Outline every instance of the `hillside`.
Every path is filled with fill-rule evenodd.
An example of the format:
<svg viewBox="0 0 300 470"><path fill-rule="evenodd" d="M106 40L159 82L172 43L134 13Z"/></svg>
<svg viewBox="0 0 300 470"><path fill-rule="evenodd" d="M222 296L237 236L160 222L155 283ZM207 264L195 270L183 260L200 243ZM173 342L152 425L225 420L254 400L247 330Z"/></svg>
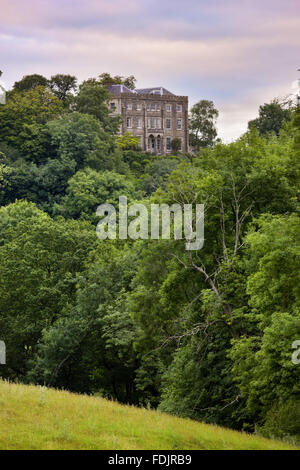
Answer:
<svg viewBox="0 0 300 470"><path fill-rule="evenodd" d="M41 387L18 385L0 381L0 449L81 449L140 450L156 449L164 450L171 449L175 450L210 449L287 449L291 448L286 444L249 435L214 426L203 424L190 420L178 418L154 411L121 405L111 401Z"/></svg>

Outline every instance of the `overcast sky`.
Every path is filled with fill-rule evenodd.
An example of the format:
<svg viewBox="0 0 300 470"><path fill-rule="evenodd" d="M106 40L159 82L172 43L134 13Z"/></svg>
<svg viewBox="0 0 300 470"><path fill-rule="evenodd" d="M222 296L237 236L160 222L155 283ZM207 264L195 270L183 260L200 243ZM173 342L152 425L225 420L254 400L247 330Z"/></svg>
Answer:
<svg viewBox="0 0 300 470"><path fill-rule="evenodd" d="M57 73L69 73L77 76L80 81L103 72L124 75L135 75L138 87L163 86L176 94L189 96L190 105L201 99L212 99L220 112L218 123L219 135L226 141L236 138L246 130L248 120L256 116L259 105L291 92L291 84L298 78L297 71L300 67L300 0L38 0L0 0L0 69L4 72L2 78L8 88L25 74L39 73L48 77Z"/></svg>

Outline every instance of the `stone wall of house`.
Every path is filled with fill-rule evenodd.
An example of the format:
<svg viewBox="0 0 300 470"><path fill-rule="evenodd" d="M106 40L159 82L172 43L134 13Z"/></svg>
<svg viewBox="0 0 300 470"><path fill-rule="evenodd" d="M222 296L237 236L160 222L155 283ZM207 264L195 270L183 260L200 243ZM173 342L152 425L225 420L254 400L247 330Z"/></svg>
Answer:
<svg viewBox="0 0 300 470"><path fill-rule="evenodd" d="M140 138L140 146L143 151L147 151L158 154L166 154L171 152L171 140L176 137L181 139L181 152L188 152L188 97L184 96L177 96L170 94L162 94L120 93L111 95L111 99L109 104L112 114L118 114L122 116L123 121L119 133L123 135L127 131Z"/></svg>

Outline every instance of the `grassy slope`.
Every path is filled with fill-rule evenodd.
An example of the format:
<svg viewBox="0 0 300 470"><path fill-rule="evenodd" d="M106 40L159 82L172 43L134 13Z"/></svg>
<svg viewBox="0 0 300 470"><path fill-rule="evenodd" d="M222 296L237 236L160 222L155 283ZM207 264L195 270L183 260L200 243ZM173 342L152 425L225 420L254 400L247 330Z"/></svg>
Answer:
<svg viewBox="0 0 300 470"><path fill-rule="evenodd" d="M122 405L106 400L38 387L11 384L0 381L0 449L108 449L113 450L152 449L162 450L171 449L175 450L210 449L286 449L291 447L282 443L240 433L214 426L206 425L190 420L175 417L153 411Z"/></svg>

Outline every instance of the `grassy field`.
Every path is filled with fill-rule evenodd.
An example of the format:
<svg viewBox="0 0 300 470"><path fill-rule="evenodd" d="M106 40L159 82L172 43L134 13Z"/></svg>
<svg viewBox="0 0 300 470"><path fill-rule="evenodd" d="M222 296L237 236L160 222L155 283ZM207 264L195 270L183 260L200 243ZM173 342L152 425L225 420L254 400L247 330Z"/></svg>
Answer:
<svg viewBox="0 0 300 470"><path fill-rule="evenodd" d="M196 422L191 420L178 418L154 411L122 405L99 398L89 397L41 387L18 385L0 381L0 449L98 449L121 450L153 450L232 449L288 449L293 448L286 444L240 433L226 429Z"/></svg>

